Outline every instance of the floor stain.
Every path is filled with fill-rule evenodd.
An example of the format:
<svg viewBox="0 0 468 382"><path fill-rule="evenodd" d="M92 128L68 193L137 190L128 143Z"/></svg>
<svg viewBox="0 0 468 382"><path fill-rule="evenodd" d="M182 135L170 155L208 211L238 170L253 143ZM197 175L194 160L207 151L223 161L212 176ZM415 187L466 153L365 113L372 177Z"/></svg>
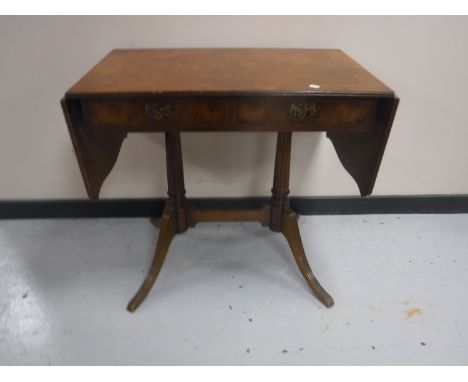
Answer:
<svg viewBox="0 0 468 382"><path fill-rule="evenodd" d="M408 319L416 316L420 316L422 313L421 309L419 308L412 308L405 311L406 315L406 319Z"/></svg>

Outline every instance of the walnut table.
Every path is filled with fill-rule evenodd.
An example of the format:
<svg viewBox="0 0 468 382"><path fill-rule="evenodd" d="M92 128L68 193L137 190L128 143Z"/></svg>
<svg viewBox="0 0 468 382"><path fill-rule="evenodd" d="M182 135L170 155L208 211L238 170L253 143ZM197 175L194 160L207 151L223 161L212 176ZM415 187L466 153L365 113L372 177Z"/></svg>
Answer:
<svg viewBox="0 0 468 382"><path fill-rule="evenodd" d="M128 305L128 311L134 311L146 297L159 274L171 242L175 235L200 222L229 221L256 221L285 236L300 270L315 296L328 308L335 302L314 277L306 257L297 223L297 215L290 209L288 199L292 131L325 131L332 142L342 164L356 182L363 197L372 191L399 100L392 91L340 50L304 49L133 49L112 51L65 93L62 106L88 195L92 198L98 198L101 186L116 161L123 141L127 133L150 132L165 132L168 195L163 214L158 223L160 231L152 265L141 287ZM230 131L247 132L274 131L278 133L271 202L259 209L202 210L191 207L185 196L180 132Z"/></svg>

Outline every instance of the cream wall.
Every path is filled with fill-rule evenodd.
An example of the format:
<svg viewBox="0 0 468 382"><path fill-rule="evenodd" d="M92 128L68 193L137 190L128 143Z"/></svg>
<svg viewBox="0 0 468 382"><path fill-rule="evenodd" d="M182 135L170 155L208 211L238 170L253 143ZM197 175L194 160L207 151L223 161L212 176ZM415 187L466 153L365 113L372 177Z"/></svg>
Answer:
<svg viewBox="0 0 468 382"><path fill-rule="evenodd" d="M468 194L468 17L311 17L0 17L0 199L44 199L85 198L86 194L59 104L60 98L73 83L112 48L135 47L275 47L340 48L349 54L394 90L402 98L374 191L378 195L401 194ZM187 191L190 196L244 196L268 194L271 187L275 136L269 133L186 134L182 136ZM129 135L124 143L118 162L103 187L101 197L108 198L164 196L166 189L163 134ZM330 142L320 133L294 135L291 180L291 195L358 195L357 187L341 166Z"/></svg>

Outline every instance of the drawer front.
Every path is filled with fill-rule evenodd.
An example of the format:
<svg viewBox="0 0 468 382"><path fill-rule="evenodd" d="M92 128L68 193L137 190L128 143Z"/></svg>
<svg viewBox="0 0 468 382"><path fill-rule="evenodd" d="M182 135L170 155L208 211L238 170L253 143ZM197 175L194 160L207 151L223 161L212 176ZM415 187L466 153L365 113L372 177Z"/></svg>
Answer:
<svg viewBox="0 0 468 382"><path fill-rule="evenodd" d="M129 132L146 131L319 131L346 132L364 132L371 131L378 103L378 98L352 97L245 97L241 98L183 99L179 98L159 99L119 99L88 99L82 101L82 107L88 124L94 127L124 130Z"/></svg>
<svg viewBox="0 0 468 382"><path fill-rule="evenodd" d="M91 126L98 128L104 128L121 129L127 131L160 131L183 130L210 130L221 128L227 124L228 106L226 102L221 100L159 99L149 99L145 100L139 99L93 99L83 101L83 110Z"/></svg>
<svg viewBox="0 0 468 382"><path fill-rule="evenodd" d="M374 98L332 98L290 97L269 100L255 99L246 99L237 101L235 111L236 124L239 128L259 126L261 130L269 126L273 130L314 131L322 131L365 132L371 130L375 117L378 101Z"/></svg>

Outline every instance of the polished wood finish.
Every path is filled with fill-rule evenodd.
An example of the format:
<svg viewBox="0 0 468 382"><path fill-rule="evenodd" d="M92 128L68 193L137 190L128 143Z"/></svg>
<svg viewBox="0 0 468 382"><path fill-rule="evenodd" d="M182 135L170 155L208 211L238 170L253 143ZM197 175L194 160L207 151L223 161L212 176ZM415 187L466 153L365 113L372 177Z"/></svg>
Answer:
<svg viewBox="0 0 468 382"><path fill-rule="evenodd" d="M334 305L334 302L332 298L319 283L315 276L314 276L309 264L304 250L297 222L298 216L292 211L288 209L283 209L282 214L281 232L284 235L288 242L296 262L305 280L315 295L326 307L330 307Z"/></svg>
<svg viewBox="0 0 468 382"><path fill-rule="evenodd" d="M176 235L201 222L228 221L256 221L276 232L281 232L288 242L298 267L311 290L326 307L333 306L333 300L316 279L308 263L300 236L296 215L289 207L289 181L292 131L325 131L332 142L342 164L358 184L361 195L371 194L398 104L393 92L340 50L308 49L137 49L133 50L114 50L92 69L65 94L62 105L87 191L90 198L98 198L101 186L114 165L126 134L130 132L165 132L168 196L162 218L150 220L160 231L152 265L141 287L127 307L133 313L147 296L158 276L172 240ZM259 209L207 210L193 208L186 199L180 133L186 131L278 131L271 202Z"/></svg>
<svg viewBox="0 0 468 382"><path fill-rule="evenodd" d="M113 96L134 95L164 96L170 94L182 95L187 94L194 96L209 93L219 95L224 94L230 96L241 93L285 94L334 95L348 94L393 96L393 91L368 72L352 59L340 50L328 49L129 49L125 50L113 50L72 87L66 94L71 97L95 96L101 94ZM311 84L321 86L318 88L310 88Z"/></svg>
<svg viewBox="0 0 468 382"><path fill-rule="evenodd" d="M292 133L288 132L289 133L278 133L275 160L271 205L271 214L270 227L272 231L280 232L282 227L282 218L283 210L289 210L289 201L288 197L289 193L289 178L290 168L291 146L291 141Z"/></svg>
<svg viewBox="0 0 468 382"><path fill-rule="evenodd" d="M306 257L297 223L298 216L290 209L289 202L289 183L292 133L288 133L278 132L276 151L273 183L271 203L270 228L272 231L281 232L285 237L289 244L295 260L305 280L316 296L325 306L330 307L334 304L333 300L329 294L325 291L313 274Z"/></svg>
<svg viewBox="0 0 468 382"><path fill-rule="evenodd" d="M366 97L353 98L345 97L330 97L323 99L316 96L263 97L216 97L199 99L173 97L158 98L156 102L150 98L119 98L87 99L82 101L82 107L89 118L88 124L101 131L152 132L177 131L318 131L341 132L371 132L379 99ZM296 117L290 110L297 105L307 105L313 108L313 113L302 118ZM152 107L164 109L165 113L156 118L147 112Z"/></svg>
<svg viewBox="0 0 468 382"><path fill-rule="evenodd" d="M169 203L171 208L170 211L174 212L174 220L176 227L176 232L178 233L186 231L188 227L187 214L187 207L186 203L184 179L181 146L180 133L165 133L166 151L166 160Z"/></svg>
<svg viewBox="0 0 468 382"><path fill-rule="evenodd" d="M398 101L392 91L340 50L312 49L135 49L131 50L115 50L110 53L67 92L63 101L64 110L88 194L92 198L98 198L100 189L116 160L123 140L128 132L237 131L325 131L333 143L341 162L357 183L362 196L370 194L374 185ZM313 111L302 117L297 111L301 107ZM320 85L316 89L308 85Z"/></svg>
<svg viewBox="0 0 468 382"><path fill-rule="evenodd" d="M191 207L187 208L185 194L180 136L178 133L166 133L167 172L169 196L161 219L151 219L152 223L160 228L160 234L153 261L148 274L138 292L130 302L127 308L130 312L134 312L147 296L158 276L166 256L170 244L176 233L184 232L190 226L192 227L201 222L252 221L258 222L274 231L283 233L289 244L295 260L304 278L316 296L325 306L329 307L333 306L333 299L323 288L313 274L306 257L297 223L297 215L289 208L289 181L292 132L278 132L271 204L255 209L215 210L202 210Z"/></svg>
<svg viewBox="0 0 468 382"><path fill-rule="evenodd" d="M166 202L163 214L160 219L150 219L152 224L160 228L160 232L158 241L155 252L153 261L147 276L139 290L129 303L127 309L132 313L142 303L151 289L158 276L164 261L171 242L176 233L186 232L188 225L183 169L180 133L168 133L165 134L166 150L166 162L168 186L168 194L169 198Z"/></svg>
<svg viewBox="0 0 468 382"><path fill-rule="evenodd" d="M192 207L189 212L189 218L190 226L194 226L198 223L203 222L237 222L244 221L259 222L264 226L268 226L270 222L270 218L271 210L269 204L256 209L235 209L230 210L214 209L201 210Z"/></svg>
<svg viewBox="0 0 468 382"><path fill-rule="evenodd" d="M100 190L105 179L112 169L116 161L123 142L127 135L126 131L114 131L110 130L106 131L95 129L84 121L79 102L75 100L62 99L61 103L63 111L84 182L88 196L92 199L98 199Z"/></svg>
<svg viewBox="0 0 468 382"><path fill-rule="evenodd" d="M172 204L168 201L164 210L160 223L160 231L157 245L155 251L153 261L146 277L142 285L136 294L129 303L127 307L128 311L132 312L136 310L146 297L154 284L159 274L165 260L171 242L177 232L176 213L173 209Z"/></svg>
<svg viewBox="0 0 468 382"><path fill-rule="evenodd" d="M357 134L328 132L327 136L332 142L340 160L344 167L356 182L360 190L361 196L366 196L371 194L375 183L380 165L393 122L398 105L400 99L396 98L384 98L380 102L373 130L369 133L356 135Z"/></svg>

